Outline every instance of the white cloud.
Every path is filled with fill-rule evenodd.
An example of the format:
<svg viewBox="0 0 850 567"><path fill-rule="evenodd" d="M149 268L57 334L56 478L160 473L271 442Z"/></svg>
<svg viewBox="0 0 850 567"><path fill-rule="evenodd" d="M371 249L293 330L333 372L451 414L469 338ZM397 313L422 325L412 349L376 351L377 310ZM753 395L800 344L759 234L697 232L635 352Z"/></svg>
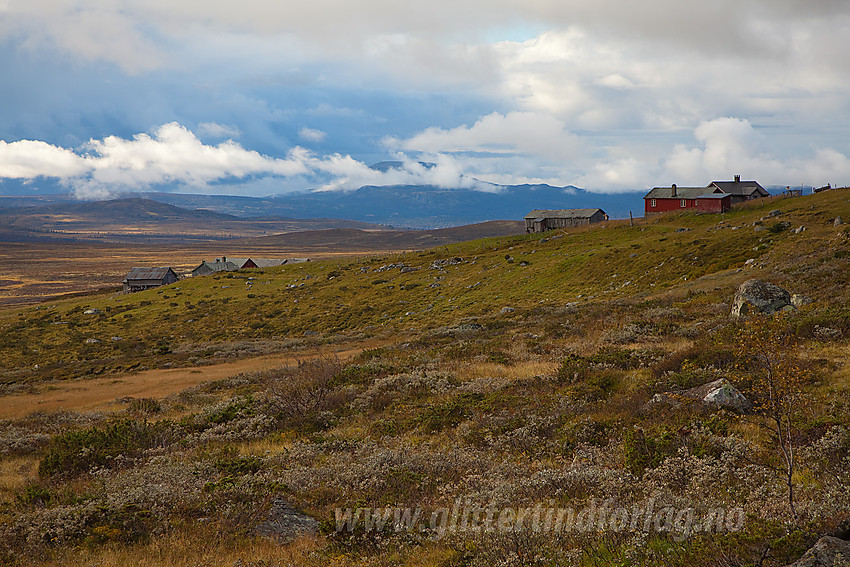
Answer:
<svg viewBox="0 0 850 567"><path fill-rule="evenodd" d="M69 150L51 145L41 141L23 140L10 143L0 140L0 178L30 179L41 176L56 177L70 177L82 174L88 169L84 159Z"/></svg>
<svg viewBox="0 0 850 567"><path fill-rule="evenodd" d="M152 134L141 133L128 140L113 135L100 140L91 140L77 152L38 141L0 142L0 177L30 179L42 176L55 177L71 186L81 198L102 198L126 191L143 189L165 184L197 189L207 187L211 183L226 180L271 177L296 181L297 186L304 186L303 178L312 179L312 186L327 190L350 190L369 184L432 184L442 187L479 187L480 183L464 175L458 163L450 157L438 155L436 167L426 167L399 154L403 167L383 172L374 169L348 155L334 154L320 157L301 147L292 148L284 159L271 157L245 148L231 140L215 145L204 144L188 129L178 123L168 123L154 130Z"/></svg>
<svg viewBox="0 0 850 567"><path fill-rule="evenodd" d="M304 127L299 130L298 134L301 139L308 142L313 142L317 143L322 142L326 139L327 133L321 130Z"/></svg>
<svg viewBox="0 0 850 567"><path fill-rule="evenodd" d="M495 154L521 154L534 155L554 159L565 159L574 154L579 148L578 138L567 130L565 124L555 117L544 113L524 112L514 112L506 114L494 113L482 117L471 126L464 125L449 129L431 127L405 140L390 138L383 140L386 146L395 149L436 154L442 153L477 152Z"/></svg>
<svg viewBox="0 0 850 567"><path fill-rule="evenodd" d="M222 138L233 139L241 137L241 132L238 127L212 122L203 122L198 125L197 131L200 135L215 138Z"/></svg>

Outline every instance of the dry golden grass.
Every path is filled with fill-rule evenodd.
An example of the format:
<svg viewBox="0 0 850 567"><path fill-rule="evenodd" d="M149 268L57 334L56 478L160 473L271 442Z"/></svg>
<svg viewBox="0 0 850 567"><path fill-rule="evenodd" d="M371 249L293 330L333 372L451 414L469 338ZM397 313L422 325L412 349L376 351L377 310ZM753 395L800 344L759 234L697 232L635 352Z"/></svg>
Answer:
<svg viewBox="0 0 850 567"><path fill-rule="evenodd" d="M36 479L39 459L33 456L25 456L21 457L10 457L0 461L0 502L10 502L18 495L25 486Z"/></svg>
<svg viewBox="0 0 850 567"><path fill-rule="evenodd" d="M131 546L118 545L101 547L96 549L78 548L48 562L30 563L30 565L113 567L137 566L154 567L193 567L201 565L208 567L232 567L236 565L286 565L294 567L312 567L326 564L310 556L324 544L320 538L302 537L289 544L279 545L272 541L260 538L238 538L218 539L213 535L196 532L182 532L154 538L148 543Z"/></svg>
<svg viewBox="0 0 850 567"><path fill-rule="evenodd" d="M551 375L557 372L558 363L551 361L534 361L522 362L512 365L507 365L490 362L471 362L465 361L449 363L448 370L463 380L473 380L485 378L497 378L512 381L526 379L536 376Z"/></svg>
<svg viewBox="0 0 850 567"><path fill-rule="evenodd" d="M279 453L286 449L291 448L295 441L295 437L291 431L272 435L268 437L240 445L238 449L240 455L250 455L261 456L267 454L272 454Z"/></svg>
<svg viewBox="0 0 850 567"><path fill-rule="evenodd" d="M130 546L103 546L95 549L76 548L46 562L26 563L21 565L39 565L59 567L120 567L133 566L156 567L230 567L242 565L261 565L295 567L340 567L354 565L360 566L427 567L446 564L452 552L437 545L422 546L414 553L397 554L390 552L380 556L362 557L357 554L336 554L329 549L326 540L320 536L303 536L292 542L280 545L272 541L260 538L233 538L221 539L209 534L194 531L177 533L158 537L147 543Z"/></svg>
<svg viewBox="0 0 850 567"><path fill-rule="evenodd" d="M329 355L313 351L294 354L290 353L268 355L231 362L194 368L157 369L116 376L83 380L53 382L33 393L0 396L0 419L21 418L35 411L73 410L78 411L116 411L115 400L127 397L161 399L170 394L174 394L201 383L223 379L241 373L267 370L288 365L293 367L298 361ZM372 343L362 348L346 348L332 354L342 360L347 360L361 352L365 348L375 348Z"/></svg>

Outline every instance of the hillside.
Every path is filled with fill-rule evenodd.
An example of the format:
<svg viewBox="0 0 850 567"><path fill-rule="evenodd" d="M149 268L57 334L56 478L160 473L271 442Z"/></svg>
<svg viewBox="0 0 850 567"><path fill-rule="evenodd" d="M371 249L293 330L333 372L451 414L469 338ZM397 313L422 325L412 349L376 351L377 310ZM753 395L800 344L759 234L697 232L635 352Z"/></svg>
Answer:
<svg viewBox="0 0 850 567"><path fill-rule="evenodd" d="M55 203L41 206L0 208L0 240L8 242L55 239L61 240L121 242L146 239L165 243L182 241L188 239L195 241L213 241L294 231L324 228L350 228L379 230L385 227L359 221L320 219L293 219L267 215L261 218L245 218L204 209L187 209L149 199L125 198L105 201L65 203Z"/></svg>
<svg viewBox="0 0 850 567"><path fill-rule="evenodd" d="M290 565L654 565L709 566L790 564L822 535L844 535L850 520L850 308L850 229L835 218L850 219L850 191L836 190L805 197L766 200L722 216L680 214L540 234L491 237L413 252L365 256L185 279L171 286L131 295L104 294L0 312L1 407L7 411L0 432L0 557L26 564L275 564L283 556ZM808 299L792 312L740 320L729 317L734 290L749 278L764 279ZM781 449L772 438L763 383L767 367L789 382L795 403L787 424L797 460L790 478L795 507L790 509ZM746 414L693 401L688 392L723 377L757 405ZM421 527L345 525L345 509L354 506L376 514L421 510ZM502 523L481 530L487 511ZM41 405L51 411L21 416Z"/></svg>
<svg viewBox="0 0 850 567"><path fill-rule="evenodd" d="M277 248L302 250L306 252L336 251L351 252L418 250L482 238L517 235L525 232L525 225L523 221L487 221L487 222L448 228L428 230L388 230L332 229L317 231L306 231L255 238L249 241L233 242L233 246L241 244L248 246L273 249Z"/></svg>

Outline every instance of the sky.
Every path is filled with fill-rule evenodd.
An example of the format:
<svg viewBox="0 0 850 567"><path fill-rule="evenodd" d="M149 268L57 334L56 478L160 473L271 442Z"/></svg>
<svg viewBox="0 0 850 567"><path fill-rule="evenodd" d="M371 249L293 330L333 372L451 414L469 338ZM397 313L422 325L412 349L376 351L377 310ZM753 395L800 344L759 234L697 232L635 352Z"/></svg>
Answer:
<svg viewBox="0 0 850 567"><path fill-rule="evenodd" d="M544 183L575 186L602 193L645 190L660 185L700 186L738 174L765 185L850 185L850 3L845 0L432 0L423 3L394 0L229 1L169 0L0 0L0 187L21 194L70 191L82 198L104 198L135 191L158 190L262 196L308 190L352 190L363 185L418 184L493 190L492 184ZM385 159L404 164L383 173L368 166Z"/></svg>

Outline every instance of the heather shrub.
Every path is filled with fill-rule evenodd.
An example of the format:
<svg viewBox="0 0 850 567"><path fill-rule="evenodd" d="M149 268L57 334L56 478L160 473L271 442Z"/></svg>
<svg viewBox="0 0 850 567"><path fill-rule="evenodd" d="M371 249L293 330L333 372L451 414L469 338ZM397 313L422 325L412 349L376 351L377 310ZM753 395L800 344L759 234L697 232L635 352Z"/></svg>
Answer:
<svg viewBox="0 0 850 567"><path fill-rule="evenodd" d="M556 378L559 384L564 384L575 383L583 380L586 378L590 368L590 362L584 358L574 354L571 354L562 360L561 364L557 372Z"/></svg>
<svg viewBox="0 0 850 567"><path fill-rule="evenodd" d="M172 424L168 422L149 423L130 420L123 420L106 426L68 432L54 436L39 464L39 475L46 478L55 475L75 475L85 473L96 467L105 467L110 468L117 465L122 459L134 457L146 449L172 443L176 437Z"/></svg>
<svg viewBox="0 0 850 567"><path fill-rule="evenodd" d="M672 454L678 444L675 434L663 427L656 435L648 434L642 429L626 429L623 440L623 455L625 467L634 475L640 476L648 469L652 469L660 465L665 456Z"/></svg>
<svg viewBox="0 0 850 567"><path fill-rule="evenodd" d="M472 416L472 408L484 397L480 394L470 393L462 393L441 404L431 405L418 415L418 421L426 431L433 432L439 431L449 427L456 427L458 424Z"/></svg>

